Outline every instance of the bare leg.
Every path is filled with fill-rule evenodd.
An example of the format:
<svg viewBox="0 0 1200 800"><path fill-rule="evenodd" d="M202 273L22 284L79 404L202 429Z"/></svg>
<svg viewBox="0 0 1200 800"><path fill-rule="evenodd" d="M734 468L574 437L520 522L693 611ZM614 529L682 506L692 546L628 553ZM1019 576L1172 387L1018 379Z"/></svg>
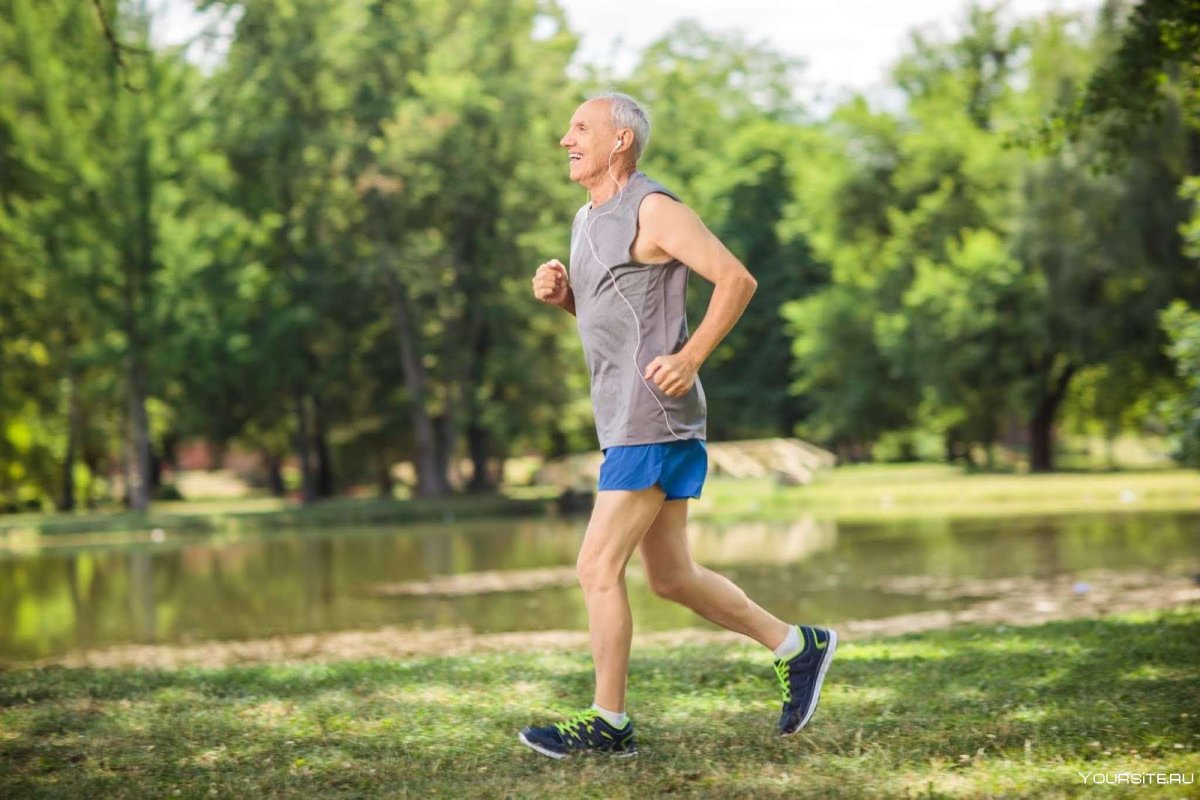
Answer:
<svg viewBox="0 0 1200 800"><path fill-rule="evenodd" d="M727 578L698 564L693 560L686 535L687 499L663 502L658 514L641 540L640 552L649 584L656 594L685 606L709 620L727 629L747 635L771 649L781 645L789 631L789 625L766 611L747 597L743 590Z"/></svg>
<svg viewBox="0 0 1200 800"><path fill-rule="evenodd" d="M596 678L595 704L617 713L624 710L632 626L632 621L625 583L625 568L634 550L663 505L664 493L658 486L638 491L599 491L577 562L579 579L585 595Z"/></svg>

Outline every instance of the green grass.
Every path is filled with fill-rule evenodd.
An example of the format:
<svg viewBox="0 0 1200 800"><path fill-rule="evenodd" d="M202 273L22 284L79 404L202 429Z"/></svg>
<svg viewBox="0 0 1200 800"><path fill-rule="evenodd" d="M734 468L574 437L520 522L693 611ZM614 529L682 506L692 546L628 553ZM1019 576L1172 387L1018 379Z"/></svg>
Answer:
<svg viewBox="0 0 1200 800"><path fill-rule="evenodd" d="M6 515L0 517L0 532L31 532L48 535L160 529L171 531L221 531L235 529L266 529L343 526L458 520L470 518L537 515L544 514L551 501L535 498L515 498L502 495L460 495L433 500L421 500L337 498L306 506L274 498L249 498L242 500L185 501L154 503L148 513L121 511Z"/></svg>
<svg viewBox="0 0 1200 800"><path fill-rule="evenodd" d="M1110 510L1200 510L1200 472L1170 469L1111 472L1069 472L1044 475L968 473L957 467L933 464L845 466L821 473L810 486L780 486L770 479L712 478L707 482L702 498L692 504L693 518L716 521L790 519L807 512L848 521L921 517L1002 516ZM515 516L542 516L554 503L554 487L515 487L499 495L459 495L437 500L331 499L307 507L267 498L156 503L148 514L115 511L67 514L28 514L0 516L0 534L45 535L131 531L222 531L389 524Z"/></svg>
<svg viewBox="0 0 1200 800"><path fill-rule="evenodd" d="M1014 515L1116 510L1200 510L1200 471L1169 469L1115 472L1069 472L1037 475L1021 474L967 473L956 467L933 464L861 465L841 467L818 474L816 482L807 486L779 486L769 479L720 479L707 482L702 498L693 504L694 517L715 520L758 519L794 519L798 513L808 512L844 520L878 521L908 517L1001 517Z"/></svg>
<svg viewBox="0 0 1200 800"><path fill-rule="evenodd" d="M844 644L829 674L820 708L809 728L788 741L773 735L778 699L766 652L754 645L634 650L628 706L637 726L641 755L626 762L592 757L557 763L525 749L514 738L518 728L590 703L591 663L587 654L545 653L170 671L121 671L55 668L0 672L0 796L7 797L506 797L849 797L916 796L1132 797L1195 796L1198 784L1174 789L1085 785L1078 772L1200 773L1200 609L1013 628L967 628Z"/></svg>

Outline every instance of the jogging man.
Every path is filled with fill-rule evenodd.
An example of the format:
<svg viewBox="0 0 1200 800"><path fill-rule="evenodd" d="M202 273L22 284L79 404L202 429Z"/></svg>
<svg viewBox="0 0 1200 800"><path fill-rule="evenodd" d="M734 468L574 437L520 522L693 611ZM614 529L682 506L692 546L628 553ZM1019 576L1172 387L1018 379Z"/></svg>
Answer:
<svg viewBox="0 0 1200 800"><path fill-rule="evenodd" d="M604 454L596 500L576 564L585 598L596 681L594 705L572 718L549 726L523 729L519 741L553 759L583 751L635 755L633 724L624 711L632 623L623 575L634 549L639 548L649 585L656 594L681 604L717 624L750 637L774 651L776 672L784 694L778 733L790 736L806 724L817 706L821 684L838 642L833 630L783 622L754 603L730 580L693 562L686 536L688 498L699 498L707 471L705 394L696 373L740 317L756 289L756 280L685 204L636 168L649 139L650 126L644 110L630 96L609 92L585 102L576 111L560 144L568 153L570 178L588 190L591 200L576 213L571 236L570 275L558 259L540 264L532 281L534 298L575 314L591 379L591 394L600 447ZM715 284L706 317L690 337L685 314L685 289L689 268Z"/></svg>

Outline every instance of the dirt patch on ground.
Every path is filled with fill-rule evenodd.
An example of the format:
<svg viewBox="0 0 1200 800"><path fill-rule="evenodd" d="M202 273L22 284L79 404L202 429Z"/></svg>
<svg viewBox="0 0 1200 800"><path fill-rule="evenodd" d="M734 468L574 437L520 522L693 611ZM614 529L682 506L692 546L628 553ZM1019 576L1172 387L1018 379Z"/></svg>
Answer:
<svg viewBox="0 0 1200 800"><path fill-rule="evenodd" d="M995 580L953 581L919 577L899 577L879 582L877 586L891 591L940 599L977 599L965 608L838 623L836 627L843 640L930 630L965 624L1032 625L1054 620L1097 617L1136 610L1162 610L1200 603L1200 585L1192 575L1166 575L1154 571L1124 572L1102 571L1046 578L1010 578ZM257 640L180 645L123 645L8 666L46 666L162 669L189 666L215 667L370 659L402 659L416 656L519 651L587 651L589 643L587 631L555 631L479 634L461 628L424 631L387 627L376 630L279 636ZM635 635L635 647L697 643L736 643L746 639L732 632L688 629Z"/></svg>

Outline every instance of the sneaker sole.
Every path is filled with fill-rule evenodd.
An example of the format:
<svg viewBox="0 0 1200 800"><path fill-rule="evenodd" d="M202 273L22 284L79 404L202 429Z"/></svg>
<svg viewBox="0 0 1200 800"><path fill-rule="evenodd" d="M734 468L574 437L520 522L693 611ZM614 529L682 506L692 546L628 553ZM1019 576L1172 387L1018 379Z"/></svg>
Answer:
<svg viewBox="0 0 1200 800"><path fill-rule="evenodd" d="M540 754L557 760L566 758L568 754L555 752L544 747L527 739L522 731L517 735L520 742ZM635 749L628 752L616 753L603 753L603 755L615 758L628 758L636 756L638 751Z"/></svg>
<svg viewBox="0 0 1200 800"><path fill-rule="evenodd" d="M557 753L528 740L525 736L523 732L518 734L520 742L535 751L545 756L555 759L560 759L565 758L566 754L562 753Z"/></svg>
<svg viewBox="0 0 1200 800"><path fill-rule="evenodd" d="M828 629L829 636L826 653L819 669L813 694L812 702L805 715L794 731L780 734L785 737L794 735L805 727L815 712L817 707L822 686L827 670L833 659L837 646L837 633L832 629Z"/></svg>

